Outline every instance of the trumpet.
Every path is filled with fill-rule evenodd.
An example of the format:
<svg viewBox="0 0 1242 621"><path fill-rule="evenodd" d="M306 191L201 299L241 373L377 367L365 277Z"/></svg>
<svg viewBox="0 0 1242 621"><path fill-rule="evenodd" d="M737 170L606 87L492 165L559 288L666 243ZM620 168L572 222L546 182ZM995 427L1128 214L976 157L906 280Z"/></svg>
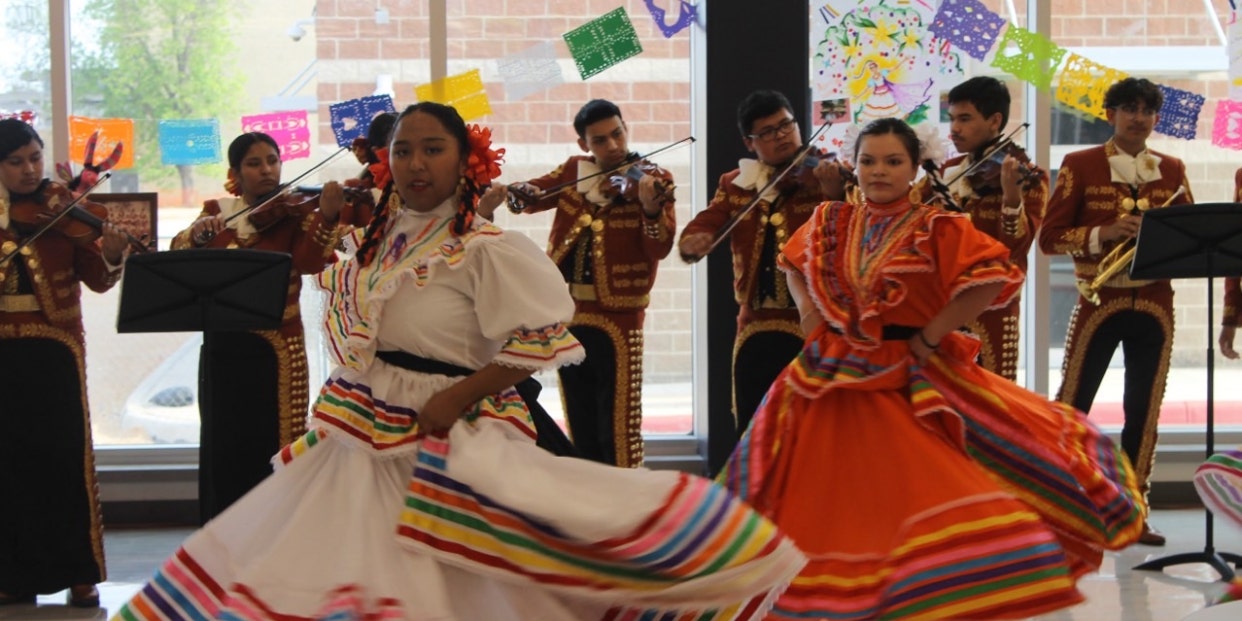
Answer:
<svg viewBox="0 0 1242 621"><path fill-rule="evenodd" d="M1136 237L1131 237L1116 246L1100 260L1097 266L1097 275L1090 281L1078 280L1076 284L1079 291L1083 298L1096 305L1100 304L1100 298L1099 294L1104 285L1116 275L1129 268L1133 261L1136 251ZM1162 204L1159 208L1167 207L1179 196L1185 192L1184 184Z"/></svg>

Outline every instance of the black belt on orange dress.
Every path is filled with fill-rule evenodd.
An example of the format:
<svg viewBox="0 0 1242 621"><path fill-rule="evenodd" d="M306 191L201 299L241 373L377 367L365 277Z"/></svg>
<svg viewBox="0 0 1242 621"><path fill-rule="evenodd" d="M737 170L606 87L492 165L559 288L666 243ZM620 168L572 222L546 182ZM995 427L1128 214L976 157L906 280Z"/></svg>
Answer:
<svg viewBox="0 0 1242 621"><path fill-rule="evenodd" d="M922 328L918 327L892 324L887 324L882 326L881 340L888 341L904 341L914 337ZM839 335L844 333L832 326L828 325L829 330Z"/></svg>

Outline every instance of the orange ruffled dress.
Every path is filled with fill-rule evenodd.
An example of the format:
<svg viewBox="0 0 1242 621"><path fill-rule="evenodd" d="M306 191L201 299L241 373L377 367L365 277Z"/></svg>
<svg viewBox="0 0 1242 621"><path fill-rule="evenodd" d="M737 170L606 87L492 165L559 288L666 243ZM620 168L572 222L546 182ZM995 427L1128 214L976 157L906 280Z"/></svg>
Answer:
<svg viewBox="0 0 1242 621"><path fill-rule="evenodd" d="M1079 412L1028 391L977 366L978 340L960 332L946 336L926 366L917 365L906 340L960 292L986 283L1006 283L994 306L1003 306L1018 294L1023 274L1008 261L1005 247L975 229L965 216L903 201L888 206L824 203L783 249L782 267L802 273L811 298L827 322L809 334L803 350L775 382L719 480L775 522L811 560L776 604L771 619L990 619L1027 617L1081 602L1075 579L1099 566L1103 549L1119 549L1137 540L1144 520L1133 471L1123 454Z"/></svg>

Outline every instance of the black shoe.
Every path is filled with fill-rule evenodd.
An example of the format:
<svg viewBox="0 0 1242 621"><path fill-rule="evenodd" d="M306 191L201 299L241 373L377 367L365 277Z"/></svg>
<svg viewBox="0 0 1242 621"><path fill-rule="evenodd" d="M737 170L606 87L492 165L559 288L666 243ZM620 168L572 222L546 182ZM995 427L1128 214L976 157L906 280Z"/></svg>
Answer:
<svg viewBox="0 0 1242 621"><path fill-rule="evenodd" d="M21 594L19 595L0 592L0 606L27 604L36 604L36 594Z"/></svg>
<svg viewBox="0 0 1242 621"><path fill-rule="evenodd" d="M80 608L99 608L100 600L99 592L94 584L84 584L82 585L76 585L70 588L67 597L67 602L69 606Z"/></svg>

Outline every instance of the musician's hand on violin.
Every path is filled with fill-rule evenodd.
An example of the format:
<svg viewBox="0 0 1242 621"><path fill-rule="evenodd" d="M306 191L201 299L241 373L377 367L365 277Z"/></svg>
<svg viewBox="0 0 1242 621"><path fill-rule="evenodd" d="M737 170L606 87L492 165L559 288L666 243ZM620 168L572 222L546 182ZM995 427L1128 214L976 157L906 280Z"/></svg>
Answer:
<svg viewBox="0 0 1242 621"><path fill-rule="evenodd" d="M1021 163L1011 155L1007 155L1001 164L1000 175L1003 205L1008 207L1015 208L1022 202L1022 181L1024 177Z"/></svg>
<svg viewBox="0 0 1242 621"><path fill-rule="evenodd" d="M329 181L323 185L319 200L319 211L324 220L329 223L335 223L338 219L345 202L344 194L344 190L340 183L333 181Z"/></svg>
<svg viewBox="0 0 1242 621"><path fill-rule="evenodd" d="M711 247L713 239L713 235L709 233L696 233L683 236L679 243L679 252L684 257L688 257L699 258L707 254Z"/></svg>
<svg viewBox="0 0 1242 621"><path fill-rule="evenodd" d="M509 191L507 186L503 184L492 184L479 199L476 209L476 213L480 216L490 221L494 221L494 214L498 206L502 204L506 199Z"/></svg>
<svg viewBox="0 0 1242 621"><path fill-rule="evenodd" d="M109 264L116 265L120 264L124 258L124 251L128 248L129 244L128 238L124 232L114 224L104 221L101 228L102 234L101 252Z"/></svg>
<svg viewBox="0 0 1242 621"><path fill-rule="evenodd" d="M1106 242L1130 238L1137 235L1141 224L1141 215L1126 215L1122 216L1112 224L1101 227L1100 234L1100 240Z"/></svg>
<svg viewBox="0 0 1242 621"><path fill-rule="evenodd" d="M1218 341L1222 355L1229 359L1239 359L1240 355L1234 348L1234 341L1236 330L1236 326L1222 326Z"/></svg>
<svg viewBox="0 0 1242 621"><path fill-rule="evenodd" d="M813 174L818 181L823 197L829 200L842 200L845 195L845 183L844 164L834 159L825 158L820 160L813 170Z"/></svg>
<svg viewBox="0 0 1242 621"><path fill-rule="evenodd" d="M209 236L215 236L221 232L226 228L223 216L218 215L200 217L191 225L190 234L190 238L194 245L199 246L203 245L209 241Z"/></svg>
<svg viewBox="0 0 1242 621"><path fill-rule="evenodd" d="M663 202L660 200L659 179L652 175L645 175L638 181L638 196L643 210L649 218L654 218L658 216L663 206Z"/></svg>

